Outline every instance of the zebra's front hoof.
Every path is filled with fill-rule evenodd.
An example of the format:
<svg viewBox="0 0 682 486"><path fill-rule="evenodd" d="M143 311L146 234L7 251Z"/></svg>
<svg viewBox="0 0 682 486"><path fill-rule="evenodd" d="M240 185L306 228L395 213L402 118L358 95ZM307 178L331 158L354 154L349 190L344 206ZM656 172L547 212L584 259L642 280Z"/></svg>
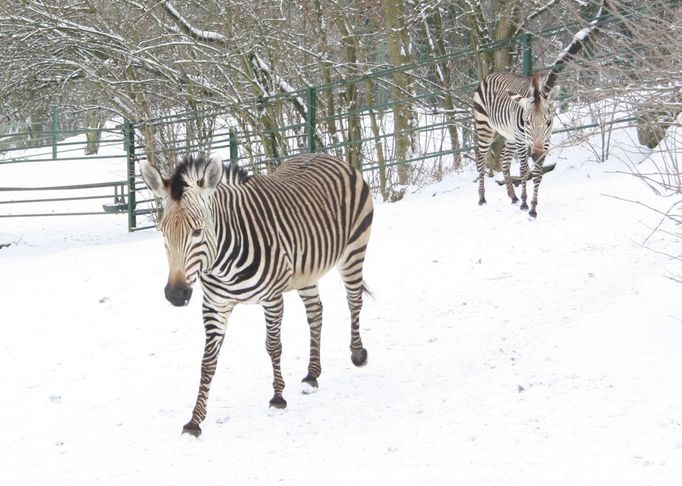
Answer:
<svg viewBox="0 0 682 486"><path fill-rule="evenodd" d="M309 375L301 380L301 392L305 395L309 395L316 392L318 387L317 380Z"/></svg>
<svg viewBox="0 0 682 486"><path fill-rule="evenodd" d="M201 435L202 431L199 425L192 422L189 422L183 426L182 434L187 434L191 435L195 437L199 437Z"/></svg>
<svg viewBox="0 0 682 486"><path fill-rule="evenodd" d="M359 367L365 366L367 364L368 356L367 350L364 348L360 349L362 350L352 351L351 356L352 363L356 366Z"/></svg>
<svg viewBox="0 0 682 486"><path fill-rule="evenodd" d="M517 203L518 203L519 199L517 197L513 197L512 199L511 197L511 204L514 205Z"/></svg>
<svg viewBox="0 0 682 486"><path fill-rule="evenodd" d="M302 381L301 390L303 394L311 394L317 392L318 388L318 384L317 379L307 375Z"/></svg>
<svg viewBox="0 0 682 486"><path fill-rule="evenodd" d="M523 210L528 210L528 206L526 202L525 201L521 204L520 209Z"/></svg>
<svg viewBox="0 0 682 486"><path fill-rule="evenodd" d="M481 197L478 202L479 206L483 205L487 203L486 199L483 197Z"/></svg>
<svg viewBox="0 0 682 486"><path fill-rule="evenodd" d="M277 394L275 394L271 400L269 402L270 407L278 409L284 409L287 407L287 403L285 399L281 395Z"/></svg>
<svg viewBox="0 0 682 486"><path fill-rule="evenodd" d="M532 209L528 212L529 216L530 216L534 218L537 218L537 213L535 209Z"/></svg>

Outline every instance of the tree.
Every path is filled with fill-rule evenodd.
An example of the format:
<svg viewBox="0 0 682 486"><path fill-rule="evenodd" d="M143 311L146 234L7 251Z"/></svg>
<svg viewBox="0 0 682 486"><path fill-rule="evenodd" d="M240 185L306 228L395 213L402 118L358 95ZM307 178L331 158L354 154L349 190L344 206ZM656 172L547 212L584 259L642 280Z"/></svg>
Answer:
<svg viewBox="0 0 682 486"><path fill-rule="evenodd" d="M412 95L411 81L409 75L397 68L393 77L393 106L395 142L395 158L399 161L408 161L417 150L417 141L415 135L415 131L417 120L409 99ZM413 58L406 14L406 3L402 0L384 0L384 9L386 21L386 33L389 58L391 63L398 68L413 63ZM402 185L408 185L410 178L410 165L401 163L398 170L398 182Z"/></svg>

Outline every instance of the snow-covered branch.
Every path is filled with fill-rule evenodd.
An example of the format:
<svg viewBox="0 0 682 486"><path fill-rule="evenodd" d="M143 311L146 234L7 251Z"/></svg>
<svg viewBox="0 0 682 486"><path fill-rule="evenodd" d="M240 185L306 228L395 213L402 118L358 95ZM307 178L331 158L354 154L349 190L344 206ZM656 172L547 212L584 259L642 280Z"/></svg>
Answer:
<svg viewBox="0 0 682 486"><path fill-rule="evenodd" d="M174 8L170 1L165 0L161 3L164 9L177 23L184 33L199 41L213 43L219 43L225 45L228 43L227 38L221 34L216 32L203 30L195 28L191 23Z"/></svg>
<svg viewBox="0 0 682 486"><path fill-rule="evenodd" d="M610 8L609 0L602 0L598 13L588 26L582 29L574 35L571 42L558 56L550 68L545 80L543 89L545 93L549 93L556 83L558 75L563 69L567 63L574 59L576 55L582 48L586 42L597 30L600 24L603 20L605 9Z"/></svg>

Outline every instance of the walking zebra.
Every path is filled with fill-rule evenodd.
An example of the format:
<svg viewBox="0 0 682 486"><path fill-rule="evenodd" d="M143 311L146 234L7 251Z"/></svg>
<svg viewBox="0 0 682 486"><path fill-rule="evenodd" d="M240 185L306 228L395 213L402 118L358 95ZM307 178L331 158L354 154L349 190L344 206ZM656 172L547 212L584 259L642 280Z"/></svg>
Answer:
<svg viewBox="0 0 682 486"><path fill-rule="evenodd" d="M317 281L333 267L337 266L345 286L351 318L351 359L355 366L365 366L368 357L359 334L359 318L365 286L362 278L363 264L371 229L373 206L368 187L358 172L344 161L322 154L298 156L284 163L271 175L248 175L235 165L224 166L220 161L197 157L185 157L176 167L170 179L165 179L152 164L142 162L142 177L154 193L163 199L164 209L159 226L164 235L169 267L165 296L175 306L186 305L190 300L193 285L198 277L204 293L202 309L206 338L202 362L200 387L191 420L183 427L183 433L201 435L200 423L205 419L207 398L230 313L237 303L258 303L264 307L267 333L266 348L272 361L274 394L269 406L280 408L287 407L282 393L285 386L280 369L281 344L280 329L283 312L283 292L297 290L304 303L310 330L310 357L307 374L302 381L309 391L316 391L321 370L320 349L322 310Z"/></svg>
<svg viewBox="0 0 682 486"><path fill-rule="evenodd" d="M505 138L505 144L501 156L501 168L504 175L508 194L514 204L518 201L510 175L511 158L516 155L520 163L521 199L521 209L528 209L527 201L526 182L528 176L532 175L534 187L529 216L537 217L538 190L543 174L543 163L549 147L553 121L552 101L557 91L557 86L546 91L542 84L542 76L538 74L530 77L522 77L511 74L495 72L483 79L474 94L474 114L477 145L476 150L476 163L479 176L479 205L486 204L484 182L486 164L491 144L497 133ZM532 172L529 173L528 160L529 151L533 162Z"/></svg>

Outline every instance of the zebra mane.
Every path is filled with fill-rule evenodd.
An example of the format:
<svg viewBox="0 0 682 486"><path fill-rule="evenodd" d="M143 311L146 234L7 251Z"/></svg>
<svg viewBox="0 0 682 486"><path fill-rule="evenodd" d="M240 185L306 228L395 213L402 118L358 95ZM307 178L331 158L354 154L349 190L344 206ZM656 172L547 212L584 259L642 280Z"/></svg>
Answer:
<svg viewBox="0 0 682 486"><path fill-rule="evenodd" d="M542 96L543 87L544 73L536 73L531 76L531 92L533 99L534 106L538 107L542 106L542 101L541 94Z"/></svg>
<svg viewBox="0 0 682 486"><path fill-rule="evenodd" d="M176 165L173 173L170 179L170 194L172 199L178 201L182 198L186 188L197 185L199 181L203 179L205 170L208 160L202 155L195 156L191 155L186 155Z"/></svg>
<svg viewBox="0 0 682 486"><path fill-rule="evenodd" d="M226 181L228 185L235 185L244 183L248 181L252 176L248 173L246 169L240 166L236 162L232 162L225 165L225 171Z"/></svg>

